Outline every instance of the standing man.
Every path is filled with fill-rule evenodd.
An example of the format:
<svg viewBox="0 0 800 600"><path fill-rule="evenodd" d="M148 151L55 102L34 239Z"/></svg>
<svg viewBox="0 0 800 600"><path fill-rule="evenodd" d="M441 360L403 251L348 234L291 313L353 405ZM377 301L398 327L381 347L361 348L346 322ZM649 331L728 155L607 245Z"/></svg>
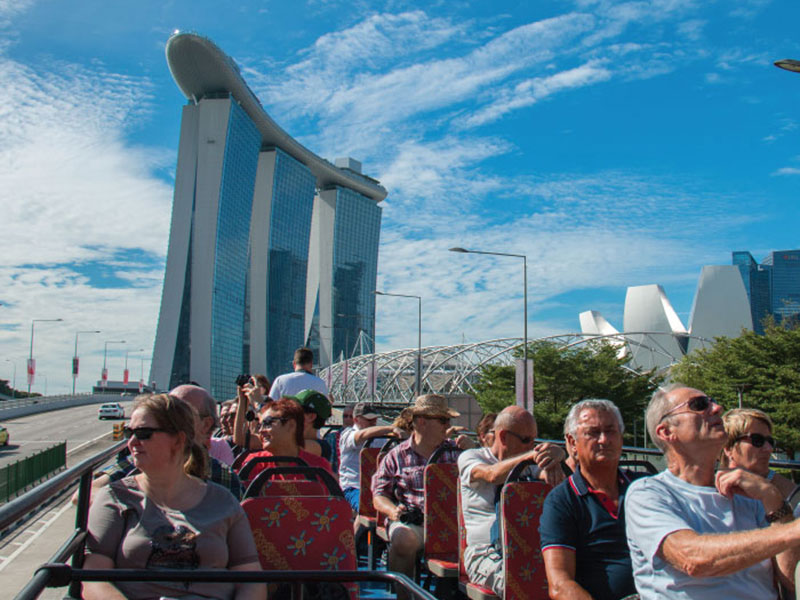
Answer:
<svg viewBox="0 0 800 600"><path fill-rule="evenodd" d="M574 404L567 416L564 428L568 447L573 449L577 464L573 474L549 493L544 503L539 531L550 596L554 600L568 599L583 600L616 600L636 593L625 529L623 499L630 481L618 468L622 451L624 427L619 409L610 401L589 399Z"/></svg>
<svg viewBox="0 0 800 600"><path fill-rule="evenodd" d="M269 396L272 400L276 401L283 397L292 397L304 390L315 390L327 397L329 393L327 386L323 380L313 374L313 354L310 349L302 347L295 350L293 362L294 372L276 377L269 392Z"/></svg>
<svg viewBox="0 0 800 600"><path fill-rule="evenodd" d="M495 500L498 487L502 485L513 468L525 460L532 460L537 464L531 475L541 477L551 484L561 481L564 476L560 464L566 454L559 447L548 443L536 445L537 426L533 415L520 406L511 406L502 410L494 421L492 445L465 451L458 459L462 508L466 531L467 545L464 554L465 569L471 582L492 589L501 599L504 595L505 584L503 559L492 538L492 531L497 521Z"/></svg>
<svg viewBox="0 0 800 600"><path fill-rule="evenodd" d="M716 462L727 439L722 420L722 408L703 392L677 384L657 390L646 409L646 422L651 439L666 453L667 469L655 476L642 478L632 483L625 497L625 521L637 591L643 600L662 598L718 598L747 600L777 598L776 579L792 590L800 542L800 521L793 521L792 511L779 490L765 478L743 469L721 470L715 473Z"/></svg>

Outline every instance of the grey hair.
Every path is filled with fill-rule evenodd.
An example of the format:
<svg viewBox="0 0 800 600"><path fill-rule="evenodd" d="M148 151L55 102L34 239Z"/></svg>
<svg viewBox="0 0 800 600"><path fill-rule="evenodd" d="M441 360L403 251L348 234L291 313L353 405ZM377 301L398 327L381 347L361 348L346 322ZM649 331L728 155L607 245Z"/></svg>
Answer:
<svg viewBox="0 0 800 600"><path fill-rule="evenodd" d="M216 402L207 390L199 386L191 384L185 384L176 387L169 393L191 404L198 402L202 408L198 408L198 412L201 417L210 416L213 420L213 428L217 428L220 424Z"/></svg>
<svg viewBox="0 0 800 600"><path fill-rule="evenodd" d="M689 387L682 383L675 382L658 388L654 393L646 409L645 417L647 429L650 438L657 447L666 453L667 449L667 445L656 436L656 429L663 418L663 415L668 412L669 400L669 395L677 389Z"/></svg>
<svg viewBox="0 0 800 600"><path fill-rule="evenodd" d="M576 437L578 422L581 413L585 410L592 409L613 414L618 422L620 433L624 433L624 423L620 412L618 408L612 401L605 399L584 399L574 404L571 408L565 420L563 431L565 438L567 434Z"/></svg>

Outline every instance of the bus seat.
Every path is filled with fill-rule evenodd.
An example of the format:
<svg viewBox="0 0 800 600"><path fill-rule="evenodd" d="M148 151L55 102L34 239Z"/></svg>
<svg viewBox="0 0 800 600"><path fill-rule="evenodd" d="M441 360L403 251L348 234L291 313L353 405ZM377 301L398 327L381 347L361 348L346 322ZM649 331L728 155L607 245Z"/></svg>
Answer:
<svg viewBox="0 0 800 600"><path fill-rule="evenodd" d="M459 548L458 559L458 565L459 589L471 600L498 600L498 596L495 595L492 590L470 582L466 573L464 561L464 552L466 548L466 533L463 516L461 492L459 483L456 493L457 503L458 539Z"/></svg>
<svg viewBox="0 0 800 600"><path fill-rule="evenodd" d="M454 463L436 463L427 465L424 475L425 504L424 515L424 563L432 575L441 578L453 578L458 576L458 530L456 497L459 480L458 466Z"/></svg>
<svg viewBox="0 0 800 600"><path fill-rule="evenodd" d="M507 481L501 494L502 533L505 576L505 589L504 600L533 600L549 598L544 562L540 548L539 523L545 498L552 487L541 481Z"/></svg>

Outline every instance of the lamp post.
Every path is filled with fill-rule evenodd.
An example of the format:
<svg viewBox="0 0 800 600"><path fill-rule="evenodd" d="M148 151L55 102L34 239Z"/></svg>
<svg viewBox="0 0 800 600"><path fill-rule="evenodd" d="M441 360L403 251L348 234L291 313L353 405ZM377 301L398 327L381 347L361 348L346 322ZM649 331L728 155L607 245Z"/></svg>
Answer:
<svg viewBox="0 0 800 600"><path fill-rule="evenodd" d="M127 392L127 386L129 377L128 362L128 358L130 350L126 348L125 361L125 365L123 379L123 384ZM135 351L136 353L145 351L143 349L139 349Z"/></svg>
<svg viewBox="0 0 800 600"><path fill-rule="evenodd" d="M31 385L32 385L35 373L35 363L33 357L34 327L35 322L62 322L63 318L58 318L56 319L32 319L31 327L30 350L27 368L28 375L27 380L27 387L28 395L30 395Z"/></svg>
<svg viewBox="0 0 800 600"><path fill-rule="evenodd" d="M76 390L76 381L78 376L79 370L78 345L78 339L80 334L98 334L102 332L98 330L86 330L76 332L75 336L75 340L73 362L73 380L72 393L74 397Z"/></svg>
<svg viewBox="0 0 800 600"><path fill-rule="evenodd" d="M101 375L101 381L104 391L107 386L108 373L107 370L107 348L109 344L124 344L126 343L125 339L120 341L104 341L104 354L103 369Z"/></svg>
<svg viewBox="0 0 800 600"><path fill-rule="evenodd" d="M12 387L11 385L12 393L12 399L16 398L15 397L16 375L16 362L11 359L7 358L6 357L5 362L11 362L13 366Z"/></svg>
<svg viewBox="0 0 800 600"><path fill-rule="evenodd" d="M421 395L421 385L422 355L421 332L422 327L421 308L421 296L391 293L376 290L372 293L376 295L409 298L414 298L418 300L418 345L415 392L417 397Z"/></svg>
<svg viewBox="0 0 800 600"><path fill-rule="evenodd" d="M527 255L489 251L470 250L458 247L448 249L452 252L498 256L522 258L523 262L523 266L524 326L523 330L524 338L524 344L523 355L524 359L523 378L523 400L524 408L533 412L533 405L532 407L533 396L529 400L528 383L528 312L527 289Z"/></svg>
<svg viewBox="0 0 800 600"><path fill-rule="evenodd" d="M146 360L148 361L152 360L152 357L141 357L141 365L140 378L139 393L142 393L144 386L144 380L143 376L144 368L144 363Z"/></svg>

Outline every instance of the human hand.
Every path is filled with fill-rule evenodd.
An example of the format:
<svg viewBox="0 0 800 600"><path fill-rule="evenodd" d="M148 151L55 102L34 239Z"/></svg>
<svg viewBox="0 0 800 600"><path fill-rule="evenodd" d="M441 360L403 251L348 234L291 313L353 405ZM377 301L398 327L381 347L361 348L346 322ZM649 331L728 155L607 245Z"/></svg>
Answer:
<svg viewBox="0 0 800 600"><path fill-rule="evenodd" d="M460 435L454 440L457 447L463 450L471 449L476 447L475 443L472 439L465 435Z"/></svg>
<svg viewBox="0 0 800 600"><path fill-rule="evenodd" d="M253 407L257 410L261 405L263 401L263 396L261 392L260 387L256 386L249 386L245 388L245 394L248 399Z"/></svg>
<svg viewBox="0 0 800 600"><path fill-rule="evenodd" d="M540 443L531 452L531 457L540 469L544 470L552 466L557 466L566 456L564 450L555 444L547 443Z"/></svg>
<svg viewBox="0 0 800 600"><path fill-rule="evenodd" d="M461 426L456 425L449 427L446 432L446 437L452 437L457 434L461 432L466 430L466 427L462 426Z"/></svg>
<svg viewBox="0 0 800 600"><path fill-rule="evenodd" d="M745 469L736 468L719 470L715 477L715 484L719 493L730 499L736 494L761 501L767 514L781 508L784 499L777 487L763 477Z"/></svg>
<svg viewBox="0 0 800 600"><path fill-rule="evenodd" d="M401 504L397 504L392 513L389 517L392 521L399 521L401 515L406 509L405 505Z"/></svg>

